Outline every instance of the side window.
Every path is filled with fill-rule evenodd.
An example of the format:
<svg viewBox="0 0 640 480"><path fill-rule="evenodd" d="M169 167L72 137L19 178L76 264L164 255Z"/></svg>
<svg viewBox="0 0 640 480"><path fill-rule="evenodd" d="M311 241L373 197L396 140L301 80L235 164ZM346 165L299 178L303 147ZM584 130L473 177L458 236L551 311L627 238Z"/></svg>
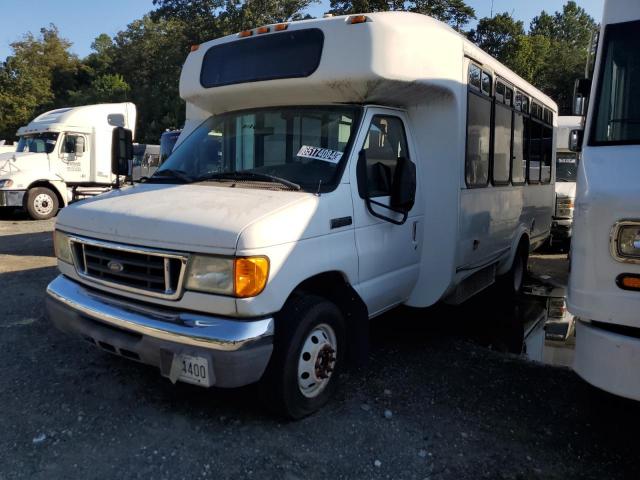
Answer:
<svg viewBox="0 0 640 480"><path fill-rule="evenodd" d="M402 121L398 117L377 115L372 119L363 149L366 156L368 191L371 197L378 197L390 195L397 163L399 158L409 159L406 136Z"/></svg>
<svg viewBox="0 0 640 480"><path fill-rule="evenodd" d="M553 128L546 126L542 127L543 134L542 139L542 153L541 176L541 182L548 183L551 181L552 171L552 164Z"/></svg>
<svg viewBox="0 0 640 480"><path fill-rule="evenodd" d="M510 179L511 153L512 110L508 107L501 104L496 103L495 107L494 140L493 169L493 184L500 185L508 184Z"/></svg>
<svg viewBox="0 0 640 480"><path fill-rule="evenodd" d="M149 166L152 167L158 167L160 162L159 160L160 158L158 154L150 154L149 157Z"/></svg>
<svg viewBox="0 0 640 480"><path fill-rule="evenodd" d="M489 177L490 140L491 118L491 102L488 97L482 96L469 91L468 96L467 130L466 151L465 174L467 186L483 186L487 185Z"/></svg>
<svg viewBox="0 0 640 480"><path fill-rule="evenodd" d="M484 72L482 72L482 78L481 89L483 93L490 96L491 94L491 77L488 73Z"/></svg>
<svg viewBox="0 0 640 480"><path fill-rule="evenodd" d="M481 69L477 66L473 64L469 64L469 85L479 89L481 88Z"/></svg>
<svg viewBox="0 0 640 480"><path fill-rule="evenodd" d="M541 124L532 120L530 123L529 133L530 153L530 159L528 173L528 179L529 183L539 183L540 179L540 175L542 155L542 132L543 128Z"/></svg>
<svg viewBox="0 0 640 480"><path fill-rule="evenodd" d="M70 154L75 153L78 147L84 154L85 149L84 138L80 135L74 135L66 134L62 146L62 153ZM79 143L78 138L83 138Z"/></svg>
<svg viewBox="0 0 640 480"><path fill-rule="evenodd" d="M525 182L526 168L526 163L528 158L527 145L525 134L526 134L525 123L528 120L520 113L516 112L514 115L513 128L513 150L511 167L512 171L512 184L521 184Z"/></svg>

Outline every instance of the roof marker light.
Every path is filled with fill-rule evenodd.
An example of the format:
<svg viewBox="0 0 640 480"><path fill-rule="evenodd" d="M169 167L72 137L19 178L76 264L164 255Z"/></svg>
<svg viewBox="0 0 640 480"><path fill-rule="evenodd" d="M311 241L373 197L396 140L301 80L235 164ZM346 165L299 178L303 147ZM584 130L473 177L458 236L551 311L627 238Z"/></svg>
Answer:
<svg viewBox="0 0 640 480"><path fill-rule="evenodd" d="M191 52L194 52L198 50L200 46L199 44L195 44L197 45L192 45L190 49Z"/></svg>
<svg viewBox="0 0 640 480"><path fill-rule="evenodd" d="M355 15L347 18L347 23L352 24L356 24L363 23L367 22L368 18L364 15Z"/></svg>
<svg viewBox="0 0 640 480"><path fill-rule="evenodd" d="M246 31L241 31L238 35L238 37L243 38L248 37L253 35L253 31L251 30L244 30Z"/></svg>
<svg viewBox="0 0 640 480"><path fill-rule="evenodd" d="M281 24L277 24L274 26L274 30L277 31L282 31L287 30L288 26L288 24L287 23L283 23Z"/></svg>
<svg viewBox="0 0 640 480"><path fill-rule="evenodd" d="M259 27L256 31L257 34L261 34L268 33L270 32L270 28L266 26L262 26L264 27Z"/></svg>

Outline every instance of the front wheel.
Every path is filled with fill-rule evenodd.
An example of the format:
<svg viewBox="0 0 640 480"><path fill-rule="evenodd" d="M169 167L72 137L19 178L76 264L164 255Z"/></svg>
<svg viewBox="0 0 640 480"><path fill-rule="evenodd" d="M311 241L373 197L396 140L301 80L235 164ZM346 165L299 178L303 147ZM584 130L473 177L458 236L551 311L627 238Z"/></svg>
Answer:
<svg viewBox="0 0 640 480"><path fill-rule="evenodd" d="M314 295L299 295L292 298L276 318L276 332L273 355L261 384L264 399L268 402L267 407L291 419L300 419L320 409L330 398L335 390L338 376L345 358L345 332L344 317L336 305L329 301Z"/></svg>
<svg viewBox="0 0 640 480"><path fill-rule="evenodd" d="M51 218L56 215L59 207L58 199L54 192L48 188L44 187L37 187L29 190L26 197L25 207L30 217L35 220L43 220Z"/></svg>
<svg viewBox="0 0 640 480"><path fill-rule="evenodd" d="M522 288L527 270L528 262L528 250L525 244L521 242L515 255L510 269L500 280L501 287L505 294L513 296L519 294Z"/></svg>

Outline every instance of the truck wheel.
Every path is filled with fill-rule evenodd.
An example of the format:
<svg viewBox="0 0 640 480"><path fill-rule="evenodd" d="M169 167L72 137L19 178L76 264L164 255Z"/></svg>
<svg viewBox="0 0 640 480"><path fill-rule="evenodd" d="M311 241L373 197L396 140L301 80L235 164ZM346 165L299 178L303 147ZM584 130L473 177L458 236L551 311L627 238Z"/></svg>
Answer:
<svg viewBox="0 0 640 480"><path fill-rule="evenodd" d="M37 187L29 190L27 194L25 207L31 218L35 220L43 220L51 218L56 215L59 207L58 199L54 192L48 188L42 187Z"/></svg>
<svg viewBox="0 0 640 480"><path fill-rule="evenodd" d="M276 333L274 343L274 350L267 370L261 382L261 389L268 408L291 419L300 419L318 410L329 400L336 388L337 380L345 358L345 329L343 315L335 304L320 297L311 295L293 297L276 318Z"/></svg>

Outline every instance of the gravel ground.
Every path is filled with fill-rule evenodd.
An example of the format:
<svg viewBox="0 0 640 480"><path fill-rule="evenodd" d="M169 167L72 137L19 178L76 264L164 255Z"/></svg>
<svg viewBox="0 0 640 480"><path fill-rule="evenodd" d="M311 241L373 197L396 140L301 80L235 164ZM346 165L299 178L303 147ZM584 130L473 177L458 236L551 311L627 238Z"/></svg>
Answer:
<svg viewBox="0 0 640 480"><path fill-rule="evenodd" d="M373 323L373 346L368 367L347 373L336 398L321 412L299 422L285 423L262 410L255 387L233 390L204 390L188 385L172 385L151 368L103 353L87 344L57 332L42 316L43 290L56 273L51 253L51 222L31 222L18 214L0 216L0 286L4 295L0 307L0 479L29 478L282 478L507 479L640 478L639 449L636 433L640 426L640 406L593 390L569 370L544 366L486 348L477 332L497 331L509 315L508 307L500 308L492 291L463 307L439 307L418 311L396 309ZM566 269L566 259L541 259L544 264Z"/></svg>

